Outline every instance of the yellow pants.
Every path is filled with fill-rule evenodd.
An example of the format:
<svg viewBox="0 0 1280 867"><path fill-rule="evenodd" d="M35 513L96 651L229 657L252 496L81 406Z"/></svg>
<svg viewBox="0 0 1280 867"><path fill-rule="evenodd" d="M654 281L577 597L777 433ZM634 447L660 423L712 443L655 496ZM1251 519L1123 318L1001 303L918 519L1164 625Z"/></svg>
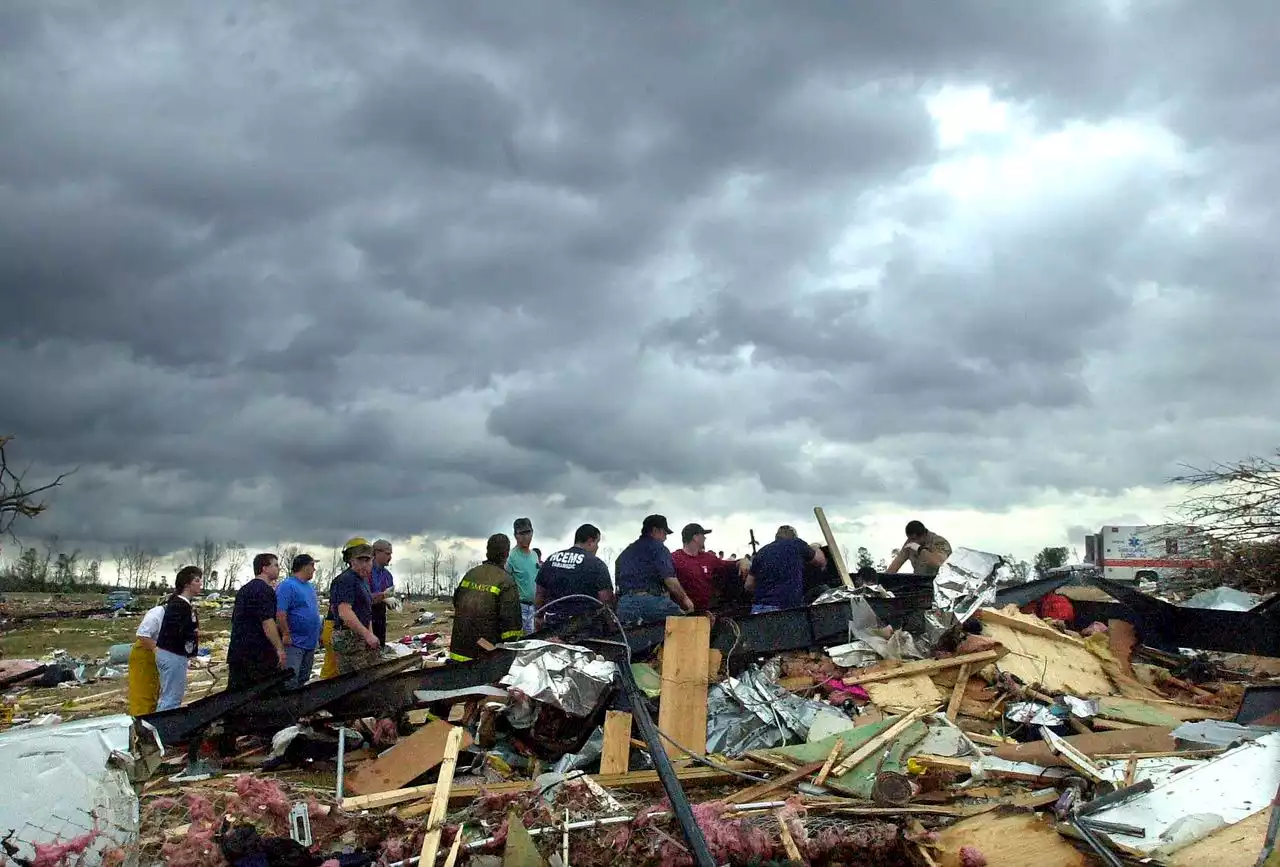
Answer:
<svg viewBox="0 0 1280 867"><path fill-rule="evenodd" d="M339 672L338 655L334 650L332 643L334 624L332 620L326 619L322 626L321 645L324 649L324 657L320 675L320 679L327 679L337 676Z"/></svg>
<svg viewBox="0 0 1280 867"><path fill-rule="evenodd" d="M142 716L155 712L160 691L160 681L154 651L136 641L130 652L127 681L129 714L133 716Z"/></svg>

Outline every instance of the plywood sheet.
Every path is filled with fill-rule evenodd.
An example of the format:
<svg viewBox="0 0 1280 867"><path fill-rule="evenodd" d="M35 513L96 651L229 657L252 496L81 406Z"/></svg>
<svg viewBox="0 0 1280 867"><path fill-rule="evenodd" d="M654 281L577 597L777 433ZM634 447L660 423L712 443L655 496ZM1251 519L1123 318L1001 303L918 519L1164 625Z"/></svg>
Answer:
<svg viewBox="0 0 1280 867"><path fill-rule="evenodd" d="M918 674L913 676L896 678L892 680L862 684L873 702L879 709L901 708L914 709L918 707L933 708L945 701L945 697L928 674Z"/></svg>
<svg viewBox="0 0 1280 867"><path fill-rule="evenodd" d="M1101 660L1080 641L1064 636L1056 638L1035 634L1003 624L983 621L983 634L995 639L1012 651L999 662L999 668L1015 675L1027 684L1038 683L1049 693L1065 692L1080 696L1095 695L1110 695L1116 690L1106 671ZM1035 618L1020 615L1017 619L1027 621L1029 625L1043 623Z"/></svg>
<svg viewBox="0 0 1280 867"><path fill-rule="evenodd" d="M687 745L691 750L705 749L707 725L707 699L710 665L710 621L704 617L670 617L666 620L661 678L661 697L659 707L659 728L671 738L663 744L670 758L682 753L671 741Z"/></svg>
<svg viewBox="0 0 1280 867"><path fill-rule="evenodd" d="M369 795L402 788L415 779L441 763L449 735L455 727L448 722L437 720L409 735L371 761L365 762L344 776L344 792L354 795ZM473 743L470 734L463 730L462 749Z"/></svg>
<svg viewBox="0 0 1280 867"><path fill-rule="evenodd" d="M1086 857L1034 813L1022 811L1014 813L988 813L962 820L941 832L938 841L939 850L935 858L940 867L961 867L961 847L971 846L982 854L988 867L1088 867Z"/></svg>

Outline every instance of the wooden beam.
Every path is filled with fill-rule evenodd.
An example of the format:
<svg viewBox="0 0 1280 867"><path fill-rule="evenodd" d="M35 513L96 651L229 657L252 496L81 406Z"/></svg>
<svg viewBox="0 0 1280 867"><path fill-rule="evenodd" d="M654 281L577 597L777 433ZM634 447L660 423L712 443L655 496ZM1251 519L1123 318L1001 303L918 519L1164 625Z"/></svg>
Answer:
<svg viewBox="0 0 1280 867"><path fill-rule="evenodd" d="M666 619L664 640L661 691L658 728L675 741L694 751L704 751L706 746L708 677L710 652L710 620L705 617L691 617L673 616ZM664 740L664 747L668 757L680 755L682 751L668 740Z"/></svg>
<svg viewBox="0 0 1280 867"><path fill-rule="evenodd" d="M428 819L427 828L419 858L419 867L433 867L438 853L459 751L462 748L464 729L454 727L450 732L443 757Z"/></svg>
<svg viewBox="0 0 1280 867"><path fill-rule="evenodd" d="M907 662L895 667L872 672L854 675L843 679L843 684L852 685L889 680L901 677L932 673L959 666L977 664L981 665L1001 659L1009 652L1007 648L998 645L995 649L941 659L926 660Z"/></svg>
<svg viewBox="0 0 1280 867"><path fill-rule="evenodd" d="M606 714L603 730L603 742L600 769L600 774L624 774L629 769L632 723L632 715L627 712L609 710Z"/></svg>
<svg viewBox="0 0 1280 867"><path fill-rule="evenodd" d="M917 708L901 717L890 726L854 751L840 763L832 772L837 777L842 776L895 740L907 728L932 709Z"/></svg>
<svg viewBox="0 0 1280 867"><path fill-rule="evenodd" d="M946 717L949 721L954 722L959 711L970 676L971 663L966 662L961 665L946 711Z"/></svg>
<svg viewBox="0 0 1280 867"><path fill-rule="evenodd" d="M814 513L825 541L831 554L832 561L844 586L850 588L854 586L846 563L831 530L822 507L814 507Z"/></svg>

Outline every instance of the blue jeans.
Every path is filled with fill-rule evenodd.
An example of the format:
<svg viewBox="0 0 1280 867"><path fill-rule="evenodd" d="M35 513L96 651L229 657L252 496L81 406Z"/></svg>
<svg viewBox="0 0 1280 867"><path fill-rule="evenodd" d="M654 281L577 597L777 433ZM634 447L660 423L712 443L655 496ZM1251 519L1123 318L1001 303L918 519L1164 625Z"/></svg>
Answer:
<svg viewBox="0 0 1280 867"><path fill-rule="evenodd" d="M660 596L628 594L618 598L616 611L618 618L624 626L663 620L669 616L678 616L684 613L680 607L666 595Z"/></svg>
<svg viewBox="0 0 1280 867"><path fill-rule="evenodd" d="M772 605L753 605L751 611L752 615L772 612L776 612L782 610L780 607Z"/></svg>
<svg viewBox="0 0 1280 867"><path fill-rule="evenodd" d="M160 692L156 707L157 712L181 706L184 697L188 672L188 657L157 648L155 655L160 684Z"/></svg>
<svg viewBox="0 0 1280 867"><path fill-rule="evenodd" d="M286 686L291 688L304 686L312 676L314 660L316 649L304 649L291 645L286 648L286 666L294 672L294 677L287 682Z"/></svg>
<svg viewBox="0 0 1280 867"><path fill-rule="evenodd" d="M522 627L526 635L533 633L535 631L534 624L534 616L536 609L533 604L527 604L522 602L520 605L521 609Z"/></svg>

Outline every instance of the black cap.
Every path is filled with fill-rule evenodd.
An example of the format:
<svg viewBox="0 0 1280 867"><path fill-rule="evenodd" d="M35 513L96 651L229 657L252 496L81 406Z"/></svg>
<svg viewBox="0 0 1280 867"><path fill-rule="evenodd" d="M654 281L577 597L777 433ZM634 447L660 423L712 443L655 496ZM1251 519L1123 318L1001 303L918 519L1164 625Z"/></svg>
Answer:
<svg viewBox="0 0 1280 867"><path fill-rule="evenodd" d="M301 569L308 565L315 563L315 559L311 555L303 553L296 555L293 559L290 569L291 573L296 573Z"/></svg>
<svg viewBox="0 0 1280 867"><path fill-rule="evenodd" d="M519 533L523 531L532 531L533 527L531 520L525 517L515 519L513 526L513 530L515 533Z"/></svg>
<svg viewBox="0 0 1280 867"><path fill-rule="evenodd" d="M697 523L691 523L686 525L682 530L682 539L684 543L688 543L695 536L699 534L708 534L712 532L711 530L703 527Z"/></svg>
<svg viewBox="0 0 1280 867"><path fill-rule="evenodd" d="M665 516L657 514L653 514L646 517L643 522L642 529L642 535L646 535L655 529L660 529L668 533L673 533L667 522Z"/></svg>

